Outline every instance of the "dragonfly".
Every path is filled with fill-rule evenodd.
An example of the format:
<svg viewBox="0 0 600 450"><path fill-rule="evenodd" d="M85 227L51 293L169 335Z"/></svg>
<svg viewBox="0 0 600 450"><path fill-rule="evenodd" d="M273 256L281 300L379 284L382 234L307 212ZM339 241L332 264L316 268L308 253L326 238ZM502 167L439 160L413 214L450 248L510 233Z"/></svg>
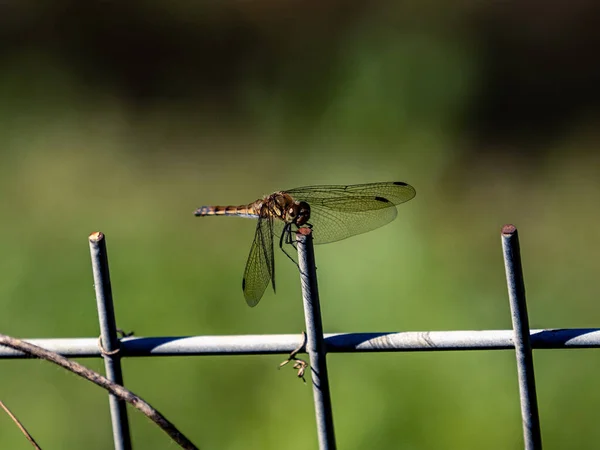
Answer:
<svg viewBox="0 0 600 450"><path fill-rule="evenodd" d="M323 244L338 241L376 229L393 221L397 215L397 205L408 201L415 197L416 191L410 184L396 181L349 185L322 185L308 186L275 192L246 205L234 206L202 206L195 211L195 216L234 216L257 219L256 230L243 276L242 287L246 303L252 307L258 305L270 281L275 292L276 288L275 277L274 243L277 238L280 249L294 261L283 245L290 244L294 246L293 233L304 227L312 228L313 240L315 244Z"/></svg>

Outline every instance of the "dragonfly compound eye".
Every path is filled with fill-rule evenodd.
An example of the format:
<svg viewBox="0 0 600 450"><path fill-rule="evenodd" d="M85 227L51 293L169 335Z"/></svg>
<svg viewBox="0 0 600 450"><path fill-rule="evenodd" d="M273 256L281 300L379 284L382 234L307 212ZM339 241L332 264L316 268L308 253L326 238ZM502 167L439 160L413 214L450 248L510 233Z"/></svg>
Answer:
<svg viewBox="0 0 600 450"><path fill-rule="evenodd" d="M298 212L296 221L296 225L301 226L306 224L310 218L310 207L308 203L303 201L298 203Z"/></svg>

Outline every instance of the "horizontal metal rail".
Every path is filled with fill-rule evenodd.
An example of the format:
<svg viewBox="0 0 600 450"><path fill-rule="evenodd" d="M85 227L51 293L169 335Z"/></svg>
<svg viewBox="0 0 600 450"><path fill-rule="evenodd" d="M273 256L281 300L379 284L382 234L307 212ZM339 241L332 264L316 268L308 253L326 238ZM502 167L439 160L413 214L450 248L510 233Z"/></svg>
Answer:
<svg viewBox="0 0 600 450"><path fill-rule="evenodd" d="M513 330L485 330L481 331L450 331L367 333L347 333L325 334L326 353L388 352L483 350L501 350L514 349ZM121 340L121 357L216 355L289 354L303 343L302 335L234 335L212 336L150 337L129 337ZM533 349L553 349L600 348L600 328L576 328L574 329L541 329L531 330L531 345ZM98 346L98 338L63 338L59 339L25 339L26 341L67 357L88 358L102 356ZM0 345L0 359L17 358L27 358L24 354Z"/></svg>

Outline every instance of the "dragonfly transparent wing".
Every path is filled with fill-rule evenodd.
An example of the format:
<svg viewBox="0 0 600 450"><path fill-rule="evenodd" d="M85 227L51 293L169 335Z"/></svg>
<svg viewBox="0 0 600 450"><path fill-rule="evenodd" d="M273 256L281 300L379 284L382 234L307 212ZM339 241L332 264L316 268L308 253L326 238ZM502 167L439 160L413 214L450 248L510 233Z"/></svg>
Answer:
<svg viewBox="0 0 600 450"><path fill-rule="evenodd" d="M403 182L384 182L343 186L334 185L312 186L292 189L287 191L295 200L307 202L311 208L309 223L313 226L314 243L321 244L337 241L378 228L394 220L397 215L396 205L403 203L413 198L416 194L415 188Z"/></svg>
<svg viewBox="0 0 600 450"><path fill-rule="evenodd" d="M273 288L275 292L275 273L273 247L273 236L272 219L268 218L259 218L254 239L246 265L242 285L245 298L248 305L252 307L256 306L262 297L270 281L272 281Z"/></svg>

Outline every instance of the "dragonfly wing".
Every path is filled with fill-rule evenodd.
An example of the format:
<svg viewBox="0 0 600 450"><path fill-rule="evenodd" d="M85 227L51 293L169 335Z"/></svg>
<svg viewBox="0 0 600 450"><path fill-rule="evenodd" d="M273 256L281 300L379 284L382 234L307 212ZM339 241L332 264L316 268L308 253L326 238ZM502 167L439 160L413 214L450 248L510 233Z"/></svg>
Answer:
<svg viewBox="0 0 600 450"><path fill-rule="evenodd" d="M415 188L403 182L383 182L344 186L330 185L302 187L287 191L296 201L306 201L311 208L309 223L313 225L313 232L314 242L319 244L337 241L378 228L394 220L397 215L396 205L403 203L413 198L416 194Z"/></svg>
<svg viewBox="0 0 600 450"><path fill-rule="evenodd" d="M292 189L287 191L294 199L307 202L310 206L321 205L334 209L345 211L365 211L373 209L380 209L394 205L398 205L414 198L417 193L413 187L403 182L382 182L353 185L333 185L311 186Z"/></svg>
<svg viewBox="0 0 600 450"><path fill-rule="evenodd" d="M397 215L397 210L394 206L377 210L357 211L359 212L333 210L329 208L317 205L311 208L310 222L313 226L313 239L316 244L323 244L337 241L373 230L389 223L395 219Z"/></svg>
<svg viewBox="0 0 600 450"><path fill-rule="evenodd" d="M246 265L242 285L245 298L248 305L252 307L256 306L262 297L267 286L271 280L275 290L273 243L273 234L272 221L268 218L259 218L254 239Z"/></svg>

